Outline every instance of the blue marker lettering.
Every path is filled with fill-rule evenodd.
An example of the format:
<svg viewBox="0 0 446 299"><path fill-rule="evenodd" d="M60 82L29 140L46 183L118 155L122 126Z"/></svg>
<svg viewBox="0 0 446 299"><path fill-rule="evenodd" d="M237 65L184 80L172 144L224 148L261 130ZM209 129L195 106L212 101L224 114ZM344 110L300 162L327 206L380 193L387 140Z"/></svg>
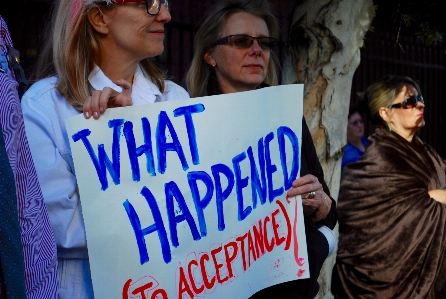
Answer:
<svg viewBox="0 0 446 299"><path fill-rule="evenodd" d="M216 164L211 167L214 179L216 192L216 200L218 223L218 227L219 231L223 231L225 228L223 208L223 202L228 198L231 193L234 186L234 175L231 169L227 166L223 164ZM221 183L220 174L223 174L226 178L228 182L227 186L223 191Z"/></svg>
<svg viewBox="0 0 446 299"><path fill-rule="evenodd" d="M279 147L281 162L283 173L285 190L289 190L292 186L292 182L297 178L297 174L299 170L299 143L298 138L294 132L288 127L282 126L277 130ZM292 146L292 152L293 154L292 167L290 175L289 177L287 168L286 157L285 136L287 136Z"/></svg>
<svg viewBox="0 0 446 299"><path fill-rule="evenodd" d="M158 166L158 171L162 174L164 174L167 166L166 161L166 151L172 151L176 152L181 162L183 170L186 171L189 167L186 160L181 144L179 140L176 132L166 112L161 110L159 116L156 134L157 144ZM173 142L167 142L166 133L166 128L168 128Z"/></svg>
<svg viewBox="0 0 446 299"><path fill-rule="evenodd" d="M258 157L260 169L261 182L260 182L258 170L254 159L252 147L249 147L247 151L250 162L251 170L251 183L252 193L253 209L255 209L257 205L257 194L259 195L260 201L262 205L266 203L266 186L265 167L264 146L263 142L263 138L260 138L258 142Z"/></svg>
<svg viewBox="0 0 446 299"><path fill-rule="evenodd" d="M192 161L194 165L198 165L200 162L197 144L195 128L192 118L192 114L204 112L205 108L203 104L196 104L191 106L179 107L173 111L174 116L176 117L184 115L185 117L185 121L188 135L190 151L191 151Z"/></svg>
<svg viewBox="0 0 446 299"><path fill-rule="evenodd" d="M187 221L194 240L200 240L201 238L198 231L194 220L188 208L184 198L175 182L171 181L165 185L166 205L169 222L170 232L172 245L175 247L179 246L177 227L177 225L183 221ZM174 199L175 198L177 203L180 210L177 214L175 210Z"/></svg>
<svg viewBox="0 0 446 299"><path fill-rule="evenodd" d="M273 173L277 171L277 168L275 164L272 164L271 159L270 146L269 148L270 142L274 139L274 135L271 131L265 138L265 150L266 170L268 182L268 192L269 202L273 202L275 198L283 194L284 190L283 185L282 187L278 189L274 189L273 182Z"/></svg>
<svg viewBox="0 0 446 299"><path fill-rule="evenodd" d="M146 243L144 237L145 236L154 232L158 232L158 236L160 241L164 262L167 264L172 260L169 242L167 238L167 234L164 225L158 205L153 195L150 190L146 187L144 187L141 192L141 193L145 198L150 208L155 223L143 229L141 228L141 224L138 216L134 208L131 203L127 199L123 204L126 211L134 231L137 242L138 247L140 256L140 261L141 265L149 261L149 257Z"/></svg>
<svg viewBox="0 0 446 299"><path fill-rule="evenodd" d="M236 188L238 207L238 220L241 221L245 219L252 211L252 206L248 206L245 210L244 206L243 199L243 188L247 187L248 185L248 177L246 177L242 179L241 176L241 172L240 163L246 159L246 155L244 152L236 156L232 159L235 174Z"/></svg>
<svg viewBox="0 0 446 299"><path fill-rule="evenodd" d="M145 153L146 157L146 167L147 171L150 175L154 176L156 175L155 171L153 153L151 138L151 129L150 124L148 119L145 117L141 119L144 139L144 144L137 148L133 131L133 123L129 121L125 122L123 131L126 139L128 151L129 159L131 164L132 176L133 180L136 182L140 181L140 170L138 161L138 157Z"/></svg>
<svg viewBox="0 0 446 299"><path fill-rule="evenodd" d="M204 237L207 235L207 229L205 220L204 215L204 210L209 204L212 198L214 190L213 182L210 176L206 172L202 171L196 172L189 172L187 176L193 199L197 213L201 236ZM199 188L198 190L197 180L202 181L206 187L206 193L202 200L200 199Z"/></svg>
<svg viewBox="0 0 446 299"><path fill-rule="evenodd" d="M115 185L120 185L120 135L124 119L113 119L115 120L110 120L108 124L110 128L113 128L112 155L112 163L104 150L104 144L98 144L98 155L97 157L90 142L87 137L91 134L91 131L87 129L82 130L72 136L73 141L76 142L82 140L83 143L95 167L101 186L101 190L105 191L108 187L108 182L106 172L108 170Z"/></svg>

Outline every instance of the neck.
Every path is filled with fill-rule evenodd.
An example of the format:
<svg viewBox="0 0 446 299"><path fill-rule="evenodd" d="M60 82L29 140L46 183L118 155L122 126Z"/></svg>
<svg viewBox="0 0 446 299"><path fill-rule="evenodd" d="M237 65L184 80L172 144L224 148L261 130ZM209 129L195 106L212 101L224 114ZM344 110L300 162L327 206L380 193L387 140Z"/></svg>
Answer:
<svg viewBox="0 0 446 299"><path fill-rule="evenodd" d="M234 84L233 82L229 82L225 80L221 80L223 79L217 74L217 80L219 87L220 91L224 94L226 94L240 92L255 90L257 86L258 85L238 84Z"/></svg>
<svg viewBox="0 0 446 299"><path fill-rule="evenodd" d="M224 95L225 94L240 92L253 90L255 89L255 85L253 88L243 87L245 88L239 88L231 86L220 86L220 89Z"/></svg>
<svg viewBox="0 0 446 299"><path fill-rule="evenodd" d="M125 65L127 66L111 63L97 63L98 66L111 81L115 82L116 80L123 79L125 80L131 84L133 83L133 77L136 69L137 63L135 63L131 65Z"/></svg>
<svg viewBox="0 0 446 299"><path fill-rule="evenodd" d="M348 140L349 144L350 143L361 150L361 151L365 151L365 147L361 140L362 139L357 139L353 140Z"/></svg>
<svg viewBox="0 0 446 299"><path fill-rule="evenodd" d="M104 50L100 53L98 61L95 62L108 78L114 82L119 79L123 79L132 84L135 71L139 60L134 58L128 57L124 54L124 56L122 53L118 55L117 51L111 50L104 45Z"/></svg>
<svg viewBox="0 0 446 299"><path fill-rule="evenodd" d="M416 129L415 131L407 130L402 130L404 129L394 127L390 125L389 128L396 133L405 139L410 142L412 142L414 136L416 132Z"/></svg>

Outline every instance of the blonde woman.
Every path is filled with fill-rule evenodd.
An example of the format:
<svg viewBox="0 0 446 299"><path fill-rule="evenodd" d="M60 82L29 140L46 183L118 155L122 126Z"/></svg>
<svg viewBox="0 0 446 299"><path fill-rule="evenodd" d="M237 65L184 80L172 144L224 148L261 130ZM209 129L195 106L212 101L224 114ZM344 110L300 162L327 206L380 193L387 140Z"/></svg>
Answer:
<svg viewBox="0 0 446 299"><path fill-rule="evenodd" d="M332 287L335 298L444 298L446 287L446 206L446 161L437 154L431 147L416 136L416 132L425 124L424 116L425 102L418 84L409 77L387 76L370 85L365 94L372 119L380 125L369 139L369 146L358 162L349 164L344 167L338 202L339 220L339 243Z"/></svg>
<svg viewBox="0 0 446 299"><path fill-rule="evenodd" d="M264 0L221 0L213 8L203 22L195 37L195 50L192 65L187 74L187 87L192 97L242 92L277 84L275 69L272 50L277 41L278 25L268 1ZM314 298L320 289L317 281L322 266L326 258L334 249L336 240L332 230L336 224L337 219L336 204L330 197L330 192L324 180L324 173L318 160L314 145L306 121L302 119L296 121L302 121L302 141L300 177L294 181L287 194L290 198L302 194L305 217L305 225L309 262L310 278L291 281L270 287L262 290L253 295L250 299L276 298L280 299L293 298Z"/></svg>
<svg viewBox="0 0 446 299"><path fill-rule="evenodd" d="M156 56L163 52L164 24L171 20L167 0L109 0L105 1L85 0L61 0L56 11L52 39L52 56L48 56L53 63L40 63L47 68L40 73L48 76L34 84L23 96L22 102L27 134L50 219L55 234L58 253L60 288L60 298L93 298L93 293L89 265L84 223L74 169L64 119L83 112L86 118L92 117L97 118L109 107L145 104L190 97L185 90L172 82L164 80L161 73L148 58Z"/></svg>

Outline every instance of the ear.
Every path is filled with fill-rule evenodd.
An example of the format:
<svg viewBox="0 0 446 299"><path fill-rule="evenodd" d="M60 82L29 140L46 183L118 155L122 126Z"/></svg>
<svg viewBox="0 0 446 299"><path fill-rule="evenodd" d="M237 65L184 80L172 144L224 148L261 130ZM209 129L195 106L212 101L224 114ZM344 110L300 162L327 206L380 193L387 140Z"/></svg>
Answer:
<svg viewBox="0 0 446 299"><path fill-rule="evenodd" d="M389 109L384 107L381 107L378 112L381 118L387 123L390 121Z"/></svg>
<svg viewBox="0 0 446 299"><path fill-rule="evenodd" d="M207 50L203 56L204 59L206 63L207 63L213 67L217 66L216 65L216 61L214 57L213 56L213 52L210 50L208 50L208 52Z"/></svg>
<svg viewBox="0 0 446 299"><path fill-rule="evenodd" d="M109 29L106 21L106 17L102 11L97 6L93 6L88 12L87 14L87 18L92 27L98 32L103 34L107 34L109 33Z"/></svg>

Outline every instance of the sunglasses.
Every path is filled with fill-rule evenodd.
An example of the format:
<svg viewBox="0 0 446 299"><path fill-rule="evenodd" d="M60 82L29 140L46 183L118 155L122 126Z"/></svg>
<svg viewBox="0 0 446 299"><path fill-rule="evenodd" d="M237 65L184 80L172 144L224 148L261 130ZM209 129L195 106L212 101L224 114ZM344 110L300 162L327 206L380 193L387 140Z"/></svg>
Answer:
<svg viewBox="0 0 446 299"><path fill-rule="evenodd" d="M268 51L273 50L277 43L277 39L270 37L254 37L247 35L243 35L237 34L239 35L230 35L222 38L215 42L215 45L220 45L227 44L232 45L238 48L249 49L253 44L256 39L260 47L264 50Z"/></svg>
<svg viewBox="0 0 446 299"><path fill-rule="evenodd" d="M155 16L159 14L161 8L161 4L163 4L168 10L169 8L168 0L114 0L113 3L116 4L132 3L137 2L145 2L147 10L147 13L150 15Z"/></svg>
<svg viewBox="0 0 446 299"><path fill-rule="evenodd" d="M410 97L402 102L400 103L394 104L389 107L390 109L395 108L399 108L408 109L415 108L418 104L418 102L420 102L424 104L424 100L422 95L420 95L416 97Z"/></svg>

